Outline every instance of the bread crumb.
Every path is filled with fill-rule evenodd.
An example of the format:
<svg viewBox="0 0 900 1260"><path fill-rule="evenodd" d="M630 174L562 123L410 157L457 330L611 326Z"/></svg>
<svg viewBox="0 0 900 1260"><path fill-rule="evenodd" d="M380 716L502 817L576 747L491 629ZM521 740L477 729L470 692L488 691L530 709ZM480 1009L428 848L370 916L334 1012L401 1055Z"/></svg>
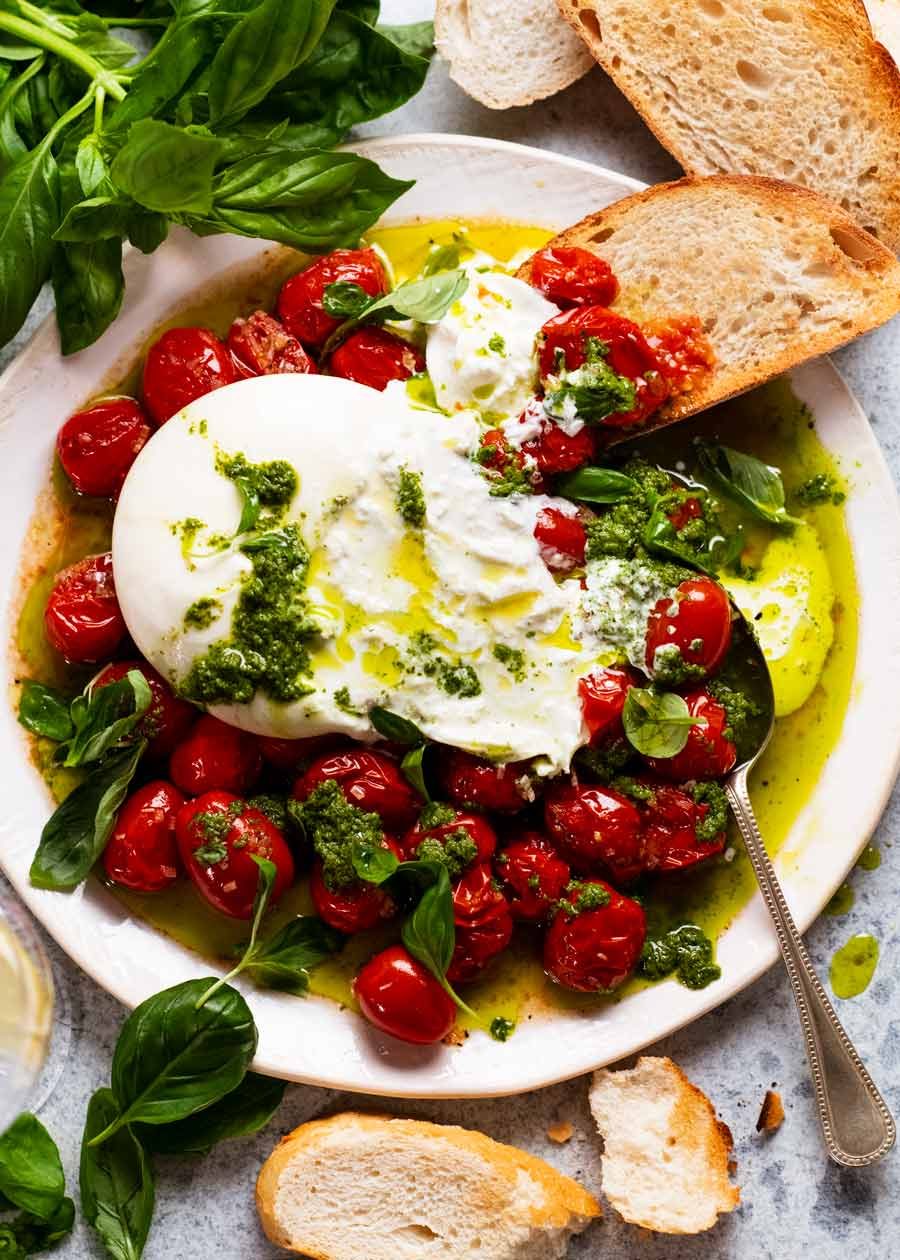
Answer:
<svg viewBox="0 0 900 1260"><path fill-rule="evenodd" d="M564 1144L571 1140L574 1133L574 1128L571 1122L567 1121L557 1121L550 1125L547 1130L547 1137L552 1141L558 1144Z"/></svg>
<svg viewBox="0 0 900 1260"><path fill-rule="evenodd" d="M773 1133L779 1129L785 1118L784 1108L780 1094L773 1090L768 1090L763 1101L756 1127L757 1132Z"/></svg>

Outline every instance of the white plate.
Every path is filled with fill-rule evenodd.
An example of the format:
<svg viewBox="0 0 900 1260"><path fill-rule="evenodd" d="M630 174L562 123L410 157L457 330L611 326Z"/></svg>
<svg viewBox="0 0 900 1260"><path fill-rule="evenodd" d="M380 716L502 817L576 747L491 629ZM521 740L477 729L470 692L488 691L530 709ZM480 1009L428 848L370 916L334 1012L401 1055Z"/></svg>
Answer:
<svg viewBox="0 0 900 1260"><path fill-rule="evenodd" d="M573 1076L631 1053L703 1014L751 982L776 960L776 941L760 898L752 900L718 945L723 978L698 994L670 981L635 994L596 1014L563 1014L524 1023L506 1045L474 1033L461 1048L412 1048L382 1037L353 1014L324 999L303 1000L246 989L260 1032L256 1070L329 1087L415 1097L478 1096L519 1092ZM780 864L786 895L802 929L808 925L842 881L877 822L896 775L900 734L900 645L893 626L900 599L900 514L894 488L866 419L832 365L820 360L792 374L794 389L816 414L819 437L852 473L853 489L846 507L861 598L859 649L852 698L841 737L812 798L791 832ZM198 286L259 254L260 244L234 237L197 238L178 231L150 260L133 252L127 260L128 291L121 316L98 344L70 360L59 359L54 325L48 321L0 381L0 494L6 543L0 562L0 581L9 601L13 598L20 549L39 489L46 483L56 431L63 418L97 389L113 365ZM640 186L632 180L579 161L507 143L467 138L426 135L367 143L360 148L395 174L418 182L391 210L386 222L452 217L513 219L559 229ZM209 965L133 917L93 879L69 895L32 889L26 878L35 843L50 808L45 787L27 757L24 733L5 704L0 713L0 754L7 778L0 842L0 862L25 901L72 959L128 1007L170 984L209 972Z"/></svg>

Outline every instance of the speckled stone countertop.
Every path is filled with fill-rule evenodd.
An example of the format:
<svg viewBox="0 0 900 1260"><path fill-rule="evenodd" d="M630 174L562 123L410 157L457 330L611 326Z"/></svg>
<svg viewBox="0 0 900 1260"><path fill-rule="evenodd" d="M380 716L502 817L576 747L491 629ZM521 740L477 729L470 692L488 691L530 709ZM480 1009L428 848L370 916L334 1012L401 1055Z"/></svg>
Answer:
<svg viewBox="0 0 900 1260"><path fill-rule="evenodd" d="M779 967L736 998L650 1051L671 1055L711 1098L734 1135L743 1205L708 1234L693 1238L653 1236L620 1223L612 1211L571 1245L570 1256L654 1260L794 1260L806 1254L824 1260L898 1255L900 1225L900 1151L870 1171L843 1171L828 1163L818 1131L800 1035L786 978ZM449 81L444 65L434 65L425 89L412 104L364 130L370 135L434 131L484 135L527 143L593 161L651 183L672 177L679 171L614 87L596 70L557 98L528 108L495 113L477 106ZM148 1260L262 1260L277 1254L258 1230L252 1191L258 1167L281 1135L307 1119L348 1106L379 1106L378 1100L294 1085L274 1122L258 1137L224 1144L204 1160L160 1160L155 1220L145 1255ZM881 961L867 992L835 1005L895 1113L900 1115L900 940L895 881L900 871L900 797L896 793L874 839L884 857L878 872L854 871L855 905L845 917L822 917L807 935L811 956L824 974L833 951L856 932L872 932L881 943ZM470 1126L539 1154L595 1191L600 1187L599 1147L586 1105L586 1078L524 1096L485 1101L390 1103L391 1111ZM40 1114L61 1147L70 1187L76 1186L79 1141L89 1094L107 1079L112 1048L124 1011L50 944L72 1041L61 1079ZM900 320L834 357L869 416L894 473L900 472ZM778 1134L759 1138L754 1127L765 1090L774 1085L782 1093L787 1117ZM430 16L430 0L389 0L383 6L386 21L407 21ZM88 1230L81 1225L57 1254L69 1260L86 1260L102 1255ZM571 1120L575 1133L568 1145L556 1146L546 1136L548 1125ZM5 364L33 329L36 319L0 358Z"/></svg>

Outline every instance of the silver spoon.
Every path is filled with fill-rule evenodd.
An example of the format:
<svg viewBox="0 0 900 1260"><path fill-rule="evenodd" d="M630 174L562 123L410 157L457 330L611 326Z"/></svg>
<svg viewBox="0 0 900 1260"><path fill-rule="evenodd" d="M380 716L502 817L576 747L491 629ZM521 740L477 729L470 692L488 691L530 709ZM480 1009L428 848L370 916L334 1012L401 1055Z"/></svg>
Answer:
<svg viewBox="0 0 900 1260"><path fill-rule="evenodd" d="M843 1028L812 965L764 845L748 792L748 776L769 742L774 725L774 695L769 670L752 630L738 611L733 625L733 642L726 668L737 672L741 682L763 711L752 720L738 750L740 760L724 785L766 906L772 918L800 1017L813 1081L818 1112L829 1156L834 1162L847 1167L866 1167L883 1157L895 1144L896 1130L893 1117Z"/></svg>

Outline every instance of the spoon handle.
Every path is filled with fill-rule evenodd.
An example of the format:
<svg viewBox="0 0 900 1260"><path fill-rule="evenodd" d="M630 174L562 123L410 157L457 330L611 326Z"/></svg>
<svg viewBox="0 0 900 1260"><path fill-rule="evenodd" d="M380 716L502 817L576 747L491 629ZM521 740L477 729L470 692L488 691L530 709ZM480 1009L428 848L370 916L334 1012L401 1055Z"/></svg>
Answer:
<svg viewBox="0 0 900 1260"><path fill-rule="evenodd" d="M830 1158L842 1166L861 1167L874 1163L892 1148L896 1134L894 1120L839 1020L813 968L765 848L749 797L746 769L732 775L725 787L765 902L773 921L801 1020L823 1133Z"/></svg>

